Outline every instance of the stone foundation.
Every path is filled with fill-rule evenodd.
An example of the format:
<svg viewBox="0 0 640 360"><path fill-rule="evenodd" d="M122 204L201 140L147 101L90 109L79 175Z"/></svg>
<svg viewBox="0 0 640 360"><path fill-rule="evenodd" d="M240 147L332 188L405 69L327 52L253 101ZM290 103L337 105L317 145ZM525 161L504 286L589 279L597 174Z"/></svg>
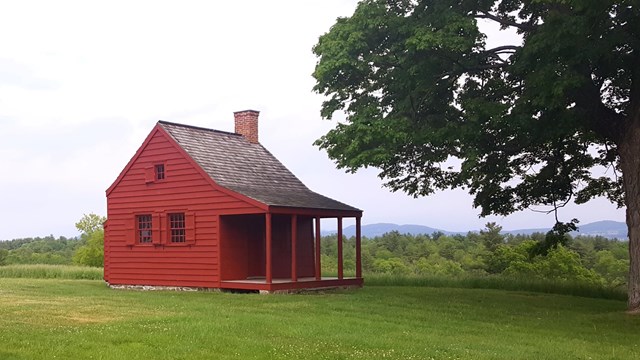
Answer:
<svg viewBox="0 0 640 360"><path fill-rule="evenodd" d="M256 293L265 294L293 294L316 293L330 292L336 290L344 290L360 288L362 286L335 286L312 288L293 289L281 290L275 290L271 291L267 290L250 290L228 289L213 288L193 287L169 286L137 285L127 285L109 284L107 281L106 285L112 289L119 290L150 291L192 291L215 292L223 292L223 291Z"/></svg>
<svg viewBox="0 0 640 360"><path fill-rule="evenodd" d="M122 290L150 291L199 291L216 292L220 292L220 289L214 288L187 287L173 286L162 286L140 285L120 285L112 284L106 283L111 289Z"/></svg>

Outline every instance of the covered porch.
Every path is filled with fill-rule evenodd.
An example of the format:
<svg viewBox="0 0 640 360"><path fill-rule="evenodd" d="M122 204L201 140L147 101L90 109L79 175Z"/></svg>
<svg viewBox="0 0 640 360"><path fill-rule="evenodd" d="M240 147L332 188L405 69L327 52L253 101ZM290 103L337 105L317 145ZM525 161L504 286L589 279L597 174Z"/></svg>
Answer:
<svg viewBox="0 0 640 360"><path fill-rule="evenodd" d="M345 211L310 209L271 208L269 212L261 214L232 215L220 216L219 224L220 234L220 289L254 290L268 292L349 287L359 287L363 286L361 255L361 211ZM333 273L328 276L322 274L321 251L321 219L334 218L337 225L337 274ZM343 246L343 222L344 218L355 218L356 233L355 239L355 276L345 276L344 271Z"/></svg>

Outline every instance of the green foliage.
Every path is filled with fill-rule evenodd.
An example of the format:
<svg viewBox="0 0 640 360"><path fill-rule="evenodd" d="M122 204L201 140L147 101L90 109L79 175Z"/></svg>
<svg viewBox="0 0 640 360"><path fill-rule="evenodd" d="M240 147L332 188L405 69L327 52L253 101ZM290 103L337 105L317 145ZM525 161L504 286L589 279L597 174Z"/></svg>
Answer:
<svg viewBox="0 0 640 360"><path fill-rule="evenodd" d="M73 257L74 264L98 267L104 266L104 231L102 225L106 220L106 218L95 214L85 214L81 220L76 224L76 228L82 232L81 239L83 241L84 245L77 250Z"/></svg>
<svg viewBox="0 0 640 360"><path fill-rule="evenodd" d="M398 275L409 274L410 270L403 260L398 258L390 258L388 259L375 259L373 264L373 268L375 272L385 273Z"/></svg>
<svg viewBox="0 0 640 360"><path fill-rule="evenodd" d="M464 270L458 262L443 257L438 254L432 254L427 258L420 258L415 264L417 274L427 276L458 276L464 273Z"/></svg>
<svg viewBox="0 0 640 360"><path fill-rule="evenodd" d="M516 236L499 234L501 227L495 224L488 224L487 229L479 232L452 236L437 233L430 235L417 235L401 234L396 231L362 241L362 259L365 278L375 275L458 278L463 277L481 278L498 276L513 279L525 278L534 281L581 284L587 286L618 288L627 284L628 254L625 250L626 243L599 237L582 236L572 239L569 234L563 234L565 245L550 246L546 252L539 254L534 253L549 239L543 234L521 235ZM337 274L337 244L335 235L322 238L322 270L324 274ZM345 273L349 276L355 274L355 238L344 239L343 249Z"/></svg>
<svg viewBox="0 0 640 360"><path fill-rule="evenodd" d="M508 269L518 267L514 264L524 264L528 262L529 258L528 251L531 247L535 246L535 242L531 241L526 241L515 246L501 245L497 247L493 252L486 257L486 269L489 274L498 274L503 273ZM511 270L512 273L515 270Z"/></svg>
<svg viewBox="0 0 640 360"><path fill-rule="evenodd" d="M578 220L573 218L571 222L565 223L557 221L553 228L547 233L544 240L537 243L530 251L530 256L543 255L547 255L550 250L556 248L560 245L566 245L570 239L568 235L571 231L577 231L577 226Z"/></svg>
<svg viewBox="0 0 640 360"><path fill-rule="evenodd" d="M637 82L637 55L640 49L640 7L636 1L614 0L584 2L584 0L556 1L504 0L480 1L438 0L403 1L367 0L361 2L352 16L338 19L329 32L321 36L313 50L319 60L313 74L316 80L314 90L327 96L322 108L322 116L329 119L337 111L344 111L348 117L316 142L340 167L351 171L370 166L377 167L390 188L414 195L427 195L438 189L464 187L475 195L474 205L481 208L481 214L506 214L538 204L555 207L571 199L581 203L603 194L618 205L623 203L621 178L594 175L588 170L595 166L614 167L620 170L618 145L639 140L634 132L640 125L633 120L640 110L636 92L630 91ZM491 48L486 47L488 37L477 28L479 19L517 30L523 39ZM452 158L460 159L461 166L449 166L446 162Z"/></svg>
<svg viewBox="0 0 640 360"><path fill-rule="evenodd" d="M606 282L615 286L624 286L628 280L628 275L629 263L628 259L617 259L611 251L607 250L603 250L596 253L596 259L593 270L604 278Z"/></svg>
<svg viewBox="0 0 640 360"><path fill-rule="evenodd" d="M84 214L82 218L74 225L82 234L90 234L103 229L103 225L106 220L106 217L97 215L92 213L88 214Z"/></svg>
<svg viewBox="0 0 640 360"><path fill-rule="evenodd" d="M337 110L344 112L347 118L315 142L338 166L352 172L364 167L376 167L390 189L416 196L428 195L440 189L463 188L473 195L481 216L492 214L503 215L540 205L556 210L569 202L584 203L601 195L633 214L640 212L638 157L640 145L640 3L636 0L488 0L424 0L408 1L362 0L352 16L338 19L329 32L321 36L313 49L318 61L313 75L316 80L315 91L327 97L320 114L329 120ZM631 238L630 309L640 310L640 252L640 224L637 215L628 216ZM517 31L520 37L492 47L478 25L480 19ZM562 228L548 234L546 241L533 250L532 256L543 255L565 241Z"/></svg>
<svg viewBox="0 0 640 360"><path fill-rule="evenodd" d="M4 241L0 241L0 249L13 250L31 242L37 241L41 240L54 239L52 235L48 237L42 238L38 237L34 238L25 238L9 240ZM64 237L59 238L64 240Z"/></svg>
<svg viewBox="0 0 640 360"><path fill-rule="evenodd" d="M0 242L0 252L7 251L5 260L6 264L72 264L72 256L81 243L78 239L68 239L65 237L54 238L53 236L48 236L43 238L38 237L34 238L30 238L18 239Z"/></svg>
<svg viewBox="0 0 640 360"><path fill-rule="evenodd" d="M104 231L100 229L88 234L83 234L82 237L86 244L78 248L76 252L73 256L73 261L75 264L99 267L103 266L104 262Z"/></svg>
<svg viewBox="0 0 640 360"><path fill-rule="evenodd" d="M0 249L0 266L5 265L6 265L7 261L6 262L9 252L7 249Z"/></svg>
<svg viewBox="0 0 640 360"><path fill-rule="evenodd" d="M514 261L505 269L504 273L508 275L525 276L531 276L542 279L555 280L565 282L570 281L598 285L603 284L603 279L593 270L585 268L582 264L578 254L562 246L558 246L549 250L547 256L536 256L531 262Z"/></svg>
<svg viewBox="0 0 640 360"><path fill-rule="evenodd" d="M480 235L484 244L486 249L491 252L495 251L498 246L504 243L504 237L501 233L502 227L498 225L494 222L490 222L486 224L486 230L481 230Z"/></svg>
<svg viewBox="0 0 640 360"><path fill-rule="evenodd" d="M51 264L66 265L75 264L99 267L103 265L104 232L102 228L105 218L94 214L85 214L76 224L76 228L82 233L79 239L68 239L64 237L55 238L51 235L43 238L26 238L0 242L0 264ZM2 254L7 254L3 258Z"/></svg>

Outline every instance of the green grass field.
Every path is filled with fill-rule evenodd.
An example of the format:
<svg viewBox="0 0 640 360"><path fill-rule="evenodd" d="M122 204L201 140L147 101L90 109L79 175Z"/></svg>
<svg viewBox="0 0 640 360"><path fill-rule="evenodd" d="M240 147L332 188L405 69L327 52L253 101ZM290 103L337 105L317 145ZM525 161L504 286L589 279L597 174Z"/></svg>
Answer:
<svg viewBox="0 0 640 360"><path fill-rule="evenodd" d="M640 332L640 318L625 314L625 301L499 290L419 287L370 286L357 290L289 295L234 294L211 292L147 292L109 289L102 281L87 280L0 278L0 359L203 359L226 358L252 359L269 358L312 359L369 359L373 358L422 359L639 359L640 353L637 337Z"/></svg>

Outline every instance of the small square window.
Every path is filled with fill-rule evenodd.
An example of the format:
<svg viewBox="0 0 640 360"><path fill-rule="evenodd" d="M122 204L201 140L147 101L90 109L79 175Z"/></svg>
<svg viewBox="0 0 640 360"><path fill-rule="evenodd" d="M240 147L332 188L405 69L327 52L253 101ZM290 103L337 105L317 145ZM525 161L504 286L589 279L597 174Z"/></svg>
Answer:
<svg viewBox="0 0 640 360"><path fill-rule="evenodd" d="M158 180L164 180L165 178L165 169L164 164L159 164L155 165L155 179Z"/></svg>
<svg viewBox="0 0 640 360"><path fill-rule="evenodd" d="M171 213L173 214L168 214L169 218L170 232L170 239L172 243L182 243L186 242L185 213Z"/></svg>
<svg viewBox="0 0 640 360"><path fill-rule="evenodd" d="M152 243L152 215L144 214L146 215L137 215L137 221L138 243Z"/></svg>

